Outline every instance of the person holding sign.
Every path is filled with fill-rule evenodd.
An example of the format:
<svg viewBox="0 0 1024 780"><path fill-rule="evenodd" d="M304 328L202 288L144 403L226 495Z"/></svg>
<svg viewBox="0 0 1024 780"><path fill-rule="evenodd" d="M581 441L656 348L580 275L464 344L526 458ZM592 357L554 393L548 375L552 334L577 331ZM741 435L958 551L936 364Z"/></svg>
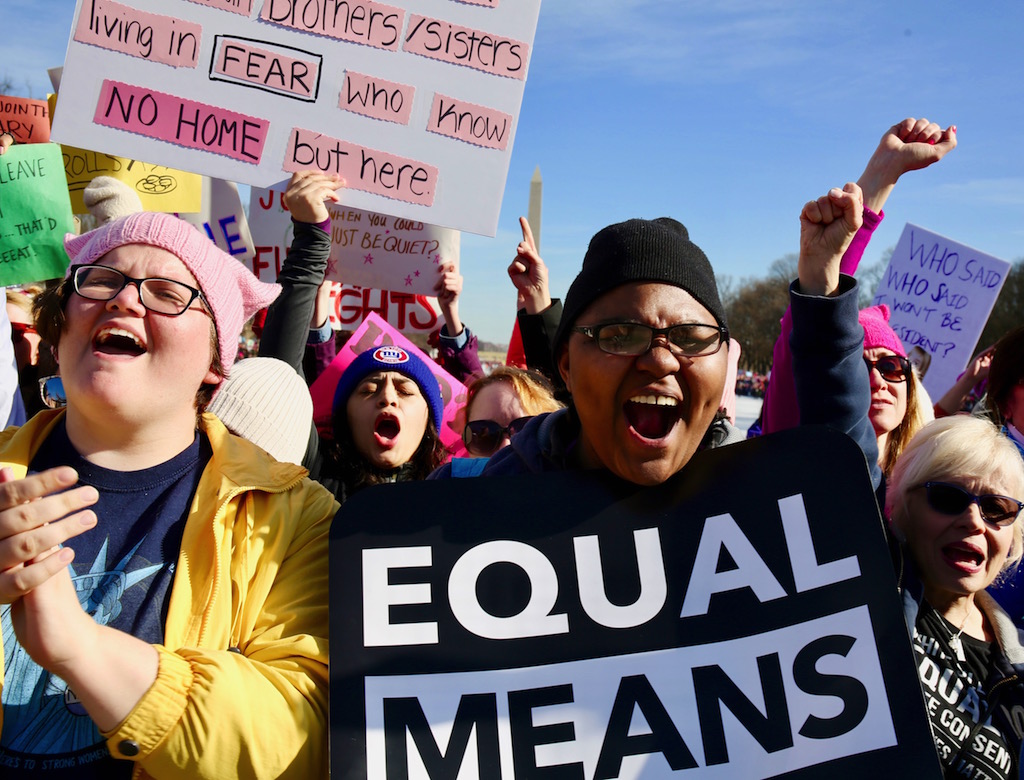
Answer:
<svg viewBox="0 0 1024 780"><path fill-rule="evenodd" d="M316 777L326 773L328 528L338 504L297 465L278 463L255 445L229 433L214 415L202 413L231 368L243 323L278 294L190 225L170 215L144 212L117 219L92 232L64 239L70 265L62 285L42 293L36 304L37 328L56 350L67 399L66 410L41 412L20 429L10 428L0 436L0 596L3 609L4 672L0 764L6 779L60 769L77 778L135 778Z"/></svg>
<svg viewBox="0 0 1024 780"><path fill-rule="evenodd" d="M991 423L961 415L929 423L916 434L895 462L884 500L908 628L913 637L920 679L931 719L936 749L947 778L1018 777L1021 740L1014 724L1024 717L1024 649L1008 615L984 591L1002 573L1012 568L1024 552L1020 519L1024 489L1024 463ZM859 186L849 184L805 205L801 217L799 278L792 288L792 357L803 422L841 423L835 409L861 410L854 429L876 486L883 481L868 411L873 393L865 372L854 369L861 358L862 327L857 317L857 282L839 271L843 252L859 226ZM805 297L834 302L835 316L827 328L794 303ZM837 354L847 370L835 371L827 354Z"/></svg>
<svg viewBox="0 0 1024 780"><path fill-rule="evenodd" d="M399 348L384 348L365 351L344 370L332 405L332 437L322 439L313 425L304 461L313 477L330 489L341 502L354 492L369 485L399 480L422 479L443 462L447 454L439 436L443 406L439 385L425 364L414 355ZM307 170L293 175L283 199L291 213L295 231L292 246L278 278L284 292L268 312L259 349L262 357L278 357L301 373L309 323L314 329L322 324L312 322L318 291L324 279L330 248L330 217L324 202L337 200L336 190L345 184L338 177ZM455 302L460 285L451 280L448 301Z"/></svg>

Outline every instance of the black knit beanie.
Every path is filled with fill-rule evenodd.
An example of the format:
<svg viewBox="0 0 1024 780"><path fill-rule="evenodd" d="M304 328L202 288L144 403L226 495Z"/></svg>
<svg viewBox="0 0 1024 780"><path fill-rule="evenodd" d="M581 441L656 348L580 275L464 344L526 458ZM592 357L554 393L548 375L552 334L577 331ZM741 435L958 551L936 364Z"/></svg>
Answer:
<svg viewBox="0 0 1024 780"><path fill-rule="evenodd" d="M720 300L713 270L704 252L690 240L685 226L671 218L664 217L653 220L633 219L606 227L591 239L581 270L567 292L553 347L556 355L579 315L597 298L616 287L629 282L661 282L684 289L709 311L720 327L727 327L725 312Z"/></svg>

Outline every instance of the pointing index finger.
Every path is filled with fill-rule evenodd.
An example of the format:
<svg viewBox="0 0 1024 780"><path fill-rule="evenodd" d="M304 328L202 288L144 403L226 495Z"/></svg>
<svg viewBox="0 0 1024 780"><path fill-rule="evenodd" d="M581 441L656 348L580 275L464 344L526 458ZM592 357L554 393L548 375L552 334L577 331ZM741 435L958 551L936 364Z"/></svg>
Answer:
<svg viewBox="0 0 1024 780"><path fill-rule="evenodd" d="M521 216L519 219L522 231L523 241L528 244L529 248L536 253L536 246L531 227L527 218Z"/></svg>

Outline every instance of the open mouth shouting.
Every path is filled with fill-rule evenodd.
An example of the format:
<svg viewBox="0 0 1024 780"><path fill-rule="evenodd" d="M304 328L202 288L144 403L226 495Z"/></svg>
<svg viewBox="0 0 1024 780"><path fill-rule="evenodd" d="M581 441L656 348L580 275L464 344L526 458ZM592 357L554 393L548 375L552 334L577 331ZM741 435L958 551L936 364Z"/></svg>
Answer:
<svg viewBox="0 0 1024 780"><path fill-rule="evenodd" d="M653 442L666 438L682 417L678 399L670 396L649 394L638 394L631 397L624 405L624 414L632 430L641 438Z"/></svg>
<svg viewBox="0 0 1024 780"><path fill-rule="evenodd" d="M125 329L111 326L102 328L97 332L93 339L93 347L98 352L109 355L139 356L147 351L145 346L139 337Z"/></svg>
<svg viewBox="0 0 1024 780"><path fill-rule="evenodd" d="M973 574L981 570L985 562L985 555L978 546L965 541L947 544L940 549L946 562L954 569L965 574Z"/></svg>
<svg viewBox="0 0 1024 780"><path fill-rule="evenodd" d="M401 432L401 424L397 418L387 413L380 413L375 421L374 428L374 438L378 446L387 449L393 448L397 445L399 436Z"/></svg>

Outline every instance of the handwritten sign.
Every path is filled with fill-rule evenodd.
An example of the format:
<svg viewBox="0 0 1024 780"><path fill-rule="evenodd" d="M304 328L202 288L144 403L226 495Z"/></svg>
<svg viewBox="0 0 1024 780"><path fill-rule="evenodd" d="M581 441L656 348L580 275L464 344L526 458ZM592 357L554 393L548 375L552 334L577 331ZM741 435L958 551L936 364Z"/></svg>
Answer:
<svg viewBox="0 0 1024 780"><path fill-rule="evenodd" d="M331 528L331 778L379 778L738 778L941 777L892 567L862 454L852 441L835 431L803 428L701 453L667 484L638 488L596 472L562 472L397 484L367 489L344 504Z"/></svg>
<svg viewBox="0 0 1024 780"><path fill-rule="evenodd" d="M322 434L331 435L331 417L334 394L341 375L346 367L360 354L371 348L384 345L397 345L419 357L430 369L439 382L444 406L442 429L439 433L441 440L452 455L461 456L465 454L465 447L461 437L462 430L457 421L457 413L464 406L466 399L466 387L376 314L372 312L339 351L335 359L314 382L310 388L314 409L314 422Z"/></svg>
<svg viewBox="0 0 1024 780"><path fill-rule="evenodd" d="M44 143L49 141L50 129L49 107L47 101L2 95L0 99L0 132L10 132L19 143Z"/></svg>
<svg viewBox="0 0 1024 780"><path fill-rule="evenodd" d="M912 362L916 364L930 396L938 398L950 388L966 367L1010 268L1010 264L912 224L907 224L875 293L874 303L887 305L891 312L890 324L900 338Z"/></svg>
<svg viewBox="0 0 1024 780"><path fill-rule="evenodd" d="M74 213L85 214L89 212L83 201L83 192L93 178L103 175L113 177L122 181L136 192L145 210L168 213L189 213L198 212L201 206L202 179L200 175L152 164L74 147L62 145L63 164Z"/></svg>
<svg viewBox="0 0 1024 780"><path fill-rule="evenodd" d="M328 212L331 218L331 253L326 278L359 287L382 289L414 295L432 296L440 267L450 265L459 268L460 232L417 222L328 203ZM252 266L253 272L267 281L275 281L292 238L292 222L278 192L253 188L250 193L249 220L256 248Z"/></svg>
<svg viewBox="0 0 1024 780"><path fill-rule="evenodd" d="M0 285L20 284L62 277L69 261L62 245L65 234L74 231L74 222L63 173L60 147L53 143L16 145L0 157Z"/></svg>
<svg viewBox="0 0 1024 780"><path fill-rule="evenodd" d="M407 220L495 235L541 1L361 0L343 3L289 0L78 0L63 75L60 112L54 118L53 137L108 156L116 154L263 188L283 189L290 172L312 168L344 176L344 205Z"/></svg>
<svg viewBox="0 0 1024 780"><path fill-rule="evenodd" d="M248 265L254 256L253 243L237 186L233 183L202 176L202 207L197 213L177 214L180 218L206 233L211 240L226 253Z"/></svg>

